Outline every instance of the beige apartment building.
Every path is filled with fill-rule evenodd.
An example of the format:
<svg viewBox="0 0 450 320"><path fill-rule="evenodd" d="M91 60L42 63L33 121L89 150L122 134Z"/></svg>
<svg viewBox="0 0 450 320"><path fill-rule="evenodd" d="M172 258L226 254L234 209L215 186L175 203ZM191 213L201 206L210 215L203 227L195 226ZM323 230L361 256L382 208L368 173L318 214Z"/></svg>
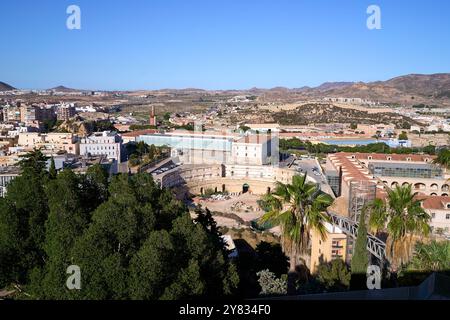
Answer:
<svg viewBox="0 0 450 320"><path fill-rule="evenodd" d="M33 132L26 132L24 133L19 133L18 146L31 149L37 148L42 150L56 153L59 152L66 152L72 154L79 155L79 144L77 136L71 133L50 133L46 134Z"/></svg>
<svg viewBox="0 0 450 320"><path fill-rule="evenodd" d="M346 261L347 257L347 237L339 228L332 225L328 223L326 223L327 236L326 239L322 239L320 235L317 231L313 231L311 235L311 252L310 269L311 273L315 273L317 269L321 262L331 262L332 260L339 259Z"/></svg>
<svg viewBox="0 0 450 320"><path fill-rule="evenodd" d="M429 212L432 217L430 224L435 232L439 228L444 229L450 227L450 199L449 180L450 176L446 169L433 163L435 156L423 155L371 154L361 153L346 153L328 154L326 166L326 175L329 183L337 197L335 208L335 213L349 217L356 221L361 210L364 205L376 198L384 199L386 195L386 190L394 188L398 185L412 185L412 191L423 203L424 208Z"/></svg>

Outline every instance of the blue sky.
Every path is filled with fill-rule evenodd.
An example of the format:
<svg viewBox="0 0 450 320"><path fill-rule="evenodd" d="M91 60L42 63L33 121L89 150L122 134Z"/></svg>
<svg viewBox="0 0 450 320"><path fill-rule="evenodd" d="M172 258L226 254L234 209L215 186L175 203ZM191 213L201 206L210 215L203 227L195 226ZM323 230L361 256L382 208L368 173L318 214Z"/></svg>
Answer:
<svg viewBox="0 0 450 320"><path fill-rule="evenodd" d="M196 0L17 0L0 2L0 80L20 88L48 88L60 85L78 88L110 90L119 89L146 89L195 87L209 89L235 89L256 87L267 88L276 86L299 87L306 85L315 86L327 81L376 81L411 73L431 73L450 72L450 1L445 0ZM82 30L67 30L66 25L66 7L76 3L81 9ZM366 8L372 4L380 5L382 15L382 30L368 30Z"/></svg>

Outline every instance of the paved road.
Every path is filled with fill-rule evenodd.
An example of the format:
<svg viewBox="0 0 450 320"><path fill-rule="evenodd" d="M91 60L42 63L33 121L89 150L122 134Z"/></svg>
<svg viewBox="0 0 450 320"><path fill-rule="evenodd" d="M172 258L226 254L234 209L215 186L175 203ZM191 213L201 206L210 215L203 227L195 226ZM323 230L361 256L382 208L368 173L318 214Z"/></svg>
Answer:
<svg viewBox="0 0 450 320"><path fill-rule="evenodd" d="M331 187L329 186L326 178L317 160L313 159L299 159L294 162L291 168L294 169L303 174L306 173L310 177L320 184L322 191L326 192L334 197Z"/></svg>

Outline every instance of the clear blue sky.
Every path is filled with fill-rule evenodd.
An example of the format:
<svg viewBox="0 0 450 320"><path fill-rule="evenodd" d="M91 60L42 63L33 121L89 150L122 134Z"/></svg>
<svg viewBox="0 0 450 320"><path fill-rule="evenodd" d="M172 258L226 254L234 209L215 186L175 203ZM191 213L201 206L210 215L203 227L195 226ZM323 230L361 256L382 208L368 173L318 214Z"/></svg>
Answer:
<svg viewBox="0 0 450 320"><path fill-rule="evenodd" d="M196 87L210 89L223 89L284 86L288 87L315 86L327 81L376 81L411 73L431 73L450 72L450 0L194 0L15 0L0 2L0 80L20 88L46 88L62 85L70 87L92 89L148 89ZM82 29L73 31L66 29L66 8L71 4L79 4L82 14ZM371 4L380 5L382 13L382 30L368 30L366 26L366 9Z"/></svg>

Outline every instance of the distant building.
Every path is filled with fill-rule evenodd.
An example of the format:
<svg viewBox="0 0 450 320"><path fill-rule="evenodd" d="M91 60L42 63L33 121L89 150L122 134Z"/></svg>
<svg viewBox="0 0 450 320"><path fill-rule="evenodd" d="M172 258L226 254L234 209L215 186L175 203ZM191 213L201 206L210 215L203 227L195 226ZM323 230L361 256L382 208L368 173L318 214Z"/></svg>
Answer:
<svg viewBox="0 0 450 320"><path fill-rule="evenodd" d="M58 105L56 112L57 116L57 120L62 121L66 121L75 116L76 114L76 110L74 105L72 104L63 104L59 106Z"/></svg>
<svg viewBox="0 0 450 320"><path fill-rule="evenodd" d="M16 106L7 106L3 108L3 121L6 122L17 122L21 121L21 114L20 107Z"/></svg>
<svg viewBox="0 0 450 320"><path fill-rule="evenodd" d="M79 144L77 140L77 136L71 133L50 133L46 134L34 132L23 132L18 134L18 141L17 146L29 149L38 149L52 153L65 152L76 155L79 154Z"/></svg>
<svg viewBox="0 0 450 320"><path fill-rule="evenodd" d="M18 176L20 175L20 168L15 166L7 166L5 167L0 167L0 197L2 197L3 198L6 194L7 189L7 185L14 179Z"/></svg>
<svg viewBox="0 0 450 320"><path fill-rule="evenodd" d="M183 163L190 164L226 164L259 165L275 164L278 163L278 136L269 134L262 134L245 136L241 136L223 133L205 133L185 131L173 131L175 132L152 134L145 134L141 135L136 138L137 142L142 141L150 145L161 146L167 146L171 148L172 157L178 156Z"/></svg>
<svg viewBox="0 0 450 320"><path fill-rule="evenodd" d="M21 122L28 124L35 122L41 122L49 120L52 120L56 118L55 107L53 106L39 106L31 105L33 106L26 105L22 105L20 109Z"/></svg>
<svg viewBox="0 0 450 320"><path fill-rule="evenodd" d="M86 138L82 138L80 142L80 156L92 156L103 155L109 159L113 159L120 163L121 161L121 155L122 141L120 136L116 132L104 131L106 132L95 133Z"/></svg>
<svg viewBox="0 0 450 320"><path fill-rule="evenodd" d="M399 147L407 148L411 148L412 144L413 143L409 140L408 140L390 139L385 142L389 147L394 148L401 148Z"/></svg>

